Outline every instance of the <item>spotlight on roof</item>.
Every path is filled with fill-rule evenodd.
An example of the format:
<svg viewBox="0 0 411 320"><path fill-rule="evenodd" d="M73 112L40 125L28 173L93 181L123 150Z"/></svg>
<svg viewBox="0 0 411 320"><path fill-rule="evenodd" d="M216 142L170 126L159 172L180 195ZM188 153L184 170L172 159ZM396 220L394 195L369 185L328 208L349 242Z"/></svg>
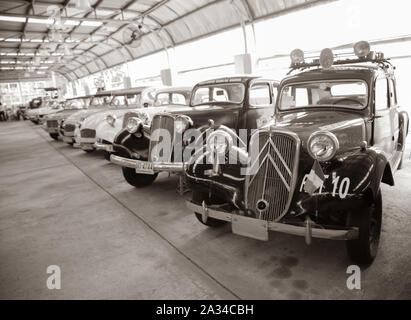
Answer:
<svg viewBox="0 0 411 320"><path fill-rule="evenodd" d="M304 63L304 52L300 49L296 49L291 52L290 57L293 65L294 64L299 64Z"/></svg>
<svg viewBox="0 0 411 320"><path fill-rule="evenodd" d="M328 48L326 48L322 50L320 56L320 64L323 69L330 69L332 66L334 62L334 55L332 50Z"/></svg>
<svg viewBox="0 0 411 320"><path fill-rule="evenodd" d="M371 51L370 44L366 41L361 41L354 44L354 51L355 55L359 58L363 58L367 57L370 53Z"/></svg>
<svg viewBox="0 0 411 320"><path fill-rule="evenodd" d="M88 0L76 0L76 3L75 8L81 10L91 10L92 8L90 4L90 1Z"/></svg>

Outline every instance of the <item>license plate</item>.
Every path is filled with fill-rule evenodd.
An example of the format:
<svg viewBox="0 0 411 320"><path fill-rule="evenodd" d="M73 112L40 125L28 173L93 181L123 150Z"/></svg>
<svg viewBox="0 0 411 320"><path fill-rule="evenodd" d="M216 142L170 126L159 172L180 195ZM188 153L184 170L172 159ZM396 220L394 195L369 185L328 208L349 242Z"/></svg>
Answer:
<svg viewBox="0 0 411 320"><path fill-rule="evenodd" d="M255 239L264 241L268 241L268 222L263 220L252 218L237 215L233 215L232 220L232 232L239 235Z"/></svg>
<svg viewBox="0 0 411 320"><path fill-rule="evenodd" d="M73 142L73 139L69 137L63 137L63 141L66 142L70 143Z"/></svg>
<svg viewBox="0 0 411 320"><path fill-rule="evenodd" d="M136 173L149 174L154 174L153 165L151 162L138 161L137 159L136 164L135 168L136 172Z"/></svg>
<svg viewBox="0 0 411 320"><path fill-rule="evenodd" d="M113 152L114 151L113 146L114 145L107 145L106 147L106 151L109 152Z"/></svg>

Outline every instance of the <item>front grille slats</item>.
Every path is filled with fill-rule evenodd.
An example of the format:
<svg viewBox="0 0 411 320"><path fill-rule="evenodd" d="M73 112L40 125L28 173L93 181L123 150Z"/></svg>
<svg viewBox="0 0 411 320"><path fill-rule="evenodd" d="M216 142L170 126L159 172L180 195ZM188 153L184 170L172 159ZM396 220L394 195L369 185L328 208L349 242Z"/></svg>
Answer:
<svg viewBox="0 0 411 320"><path fill-rule="evenodd" d="M96 130L90 129L84 129L80 130L81 137L84 138L95 138L96 136Z"/></svg>
<svg viewBox="0 0 411 320"><path fill-rule="evenodd" d="M259 150L258 167L255 174L248 177L248 182L246 186L246 200L247 208L251 210L255 213L257 218L270 221L278 221L285 215L288 209L291 198L293 194L298 165L299 151L299 146L300 142L298 138L290 134L282 132L271 132L263 131L258 134ZM268 203L268 209L264 210L257 210L257 203L262 200Z"/></svg>
<svg viewBox="0 0 411 320"><path fill-rule="evenodd" d="M46 124L48 128L58 128L58 121L56 120L47 120Z"/></svg>
<svg viewBox="0 0 411 320"><path fill-rule="evenodd" d="M154 115L151 125L151 129L149 153L149 160L156 161L161 158L164 162L170 162L171 160L174 141L174 118L170 115L166 115L160 114L162 115ZM169 134L171 145L167 149L169 150L164 150L165 148L158 154L154 154L152 151L155 146L161 143L164 145L163 141L163 137L160 136L165 133L166 130ZM157 130L161 128L163 130ZM164 154L165 151L168 154Z"/></svg>
<svg viewBox="0 0 411 320"><path fill-rule="evenodd" d="M67 124L64 126L64 131L67 132L74 132L75 130L75 125Z"/></svg>

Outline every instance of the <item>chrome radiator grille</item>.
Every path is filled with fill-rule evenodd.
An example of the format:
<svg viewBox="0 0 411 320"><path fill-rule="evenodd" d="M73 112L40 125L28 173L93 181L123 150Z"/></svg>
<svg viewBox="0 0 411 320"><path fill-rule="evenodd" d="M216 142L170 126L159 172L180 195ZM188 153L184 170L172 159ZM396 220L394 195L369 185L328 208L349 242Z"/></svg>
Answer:
<svg viewBox="0 0 411 320"><path fill-rule="evenodd" d="M294 191L298 168L300 141L298 137L291 134L282 132L271 132L261 131L255 139L259 141L259 152L258 159L253 159L252 168L253 170L249 176L245 187L246 201L247 208L253 211L259 219L271 221L278 221L287 213Z"/></svg>
<svg viewBox="0 0 411 320"><path fill-rule="evenodd" d="M67 124L64 126L64 131L67 132L74 132L75 130L75 125Z"/></svg>
<svg viewBox="0 0 411 320"><path fill-rule="evenodd" d="M149 160L154 161L156 157L160 158L164 161L171 161L172 153L174 138L174 118L170 115L165 115L155 115L151 123L151 134L149 152ZM157 155L152 153L154 147L160 143L164 146L164 142L161 141L165 138L161 136L167 132L168 132L170 139L167 139L170 143L168 150L163 150ZM168 154L164 154L165 151ZM164 130L157 130L162 129Z"/></svg>
<svg viewBox="0 0 411 320"><path fill-rule="evenodd" d="M92 129L82 129L80 132L82 138L95 138L96 136L96 131Z"/></svg>
<svg viewBox="0 0 411 320"><path fill-rule="evenodd" d="M46 123L48 128L58 128L58 121L56 120L47 120L47 122Z"/></svg>

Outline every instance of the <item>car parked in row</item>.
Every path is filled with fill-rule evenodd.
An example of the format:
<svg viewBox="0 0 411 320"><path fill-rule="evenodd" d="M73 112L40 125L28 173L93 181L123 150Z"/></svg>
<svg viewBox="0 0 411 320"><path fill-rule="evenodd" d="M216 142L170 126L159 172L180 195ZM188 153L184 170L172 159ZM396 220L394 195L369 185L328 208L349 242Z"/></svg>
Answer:
<svg viewBox="0 0 411 320"><path fill-rule="evenodd" d="M183 173L183 162L175 160L181 158L182 149L178 154L174 154L172 145L169 152L161 155L161 159L151 151L158 148L159 140L155 133L163 130L167 131L173 144L177 142L187 129L194 128L201 130L211 117L216 125L224 125L237 129L248 127L253 128L258 128L268 121L273 112L278 84L275 80L265 79L255 76L231 76L202 82L196 85L193 89L189 106L179 108L154 115L149 128L137 117L129 118L125 128L116 136L113 146L114 151L111 157L111 162L121 166L125 180L130 184L136 187L145 187L153 183L159 172ZM189 142L185 141L184 146Z"/></svg>
<svg viewBox="0 0 411 320"><path fill-rule="evenodd" d="M61 128L64 124L64 121L71 115L79 111L80 110L87 109L88 105L87 103L89 99L86 95L85 97L79 97L68 99L63 103L63 109L53 114L45 116L45 129L53 139L58 140L59 136L61 136Z"/></svg>
<svg viewBox="0 0 411 320"><path fill-rule="evenodd" d="M361 42L355 45L356 58L336 60L331 50L325 49L318 60L305 63L301 51L294 51L291 72L304 70L281 80L274 118L252 135L248 141L243 141L248 147L248 152L235 144L235 131L224 128L217 129L206 142L200 159L193 157L186 168L186 176L194 195L187 205L204 225L215 227L230 222L233 233L266 241L271 230L305 237L307 244L314 238L345 240L349 257L357 264L368 265L376 258L381 230L383 209L381 183L394 186L394 174L402 165L409 122L407 113L397 104L396 81L392 65L381 53L371 52L368 43ZM242 160L232 164L228 160L231 154L238 154Z"/></svg>
<svg viewBox="0 0 411 320"><path fill-rule="evenodd" d="M129 89L119 90L108 92L104 92L104 95L109 96L108 108L92 114L86 117L79 128L75 133L75 137L76 145L86 152L93 152L96 148L94 144L98 141L97 134L97 129L100 124L108 124L109 127L105 126L103 130L107 128L110 132L112 127L116 131L116 121L117 123L117 128L124 114L133 109L140 109L144 107L144 105L149 106L153 104L152 96L153 88L151 87L144 86ZM117 132L122 128L120 127Z"/></svg>

